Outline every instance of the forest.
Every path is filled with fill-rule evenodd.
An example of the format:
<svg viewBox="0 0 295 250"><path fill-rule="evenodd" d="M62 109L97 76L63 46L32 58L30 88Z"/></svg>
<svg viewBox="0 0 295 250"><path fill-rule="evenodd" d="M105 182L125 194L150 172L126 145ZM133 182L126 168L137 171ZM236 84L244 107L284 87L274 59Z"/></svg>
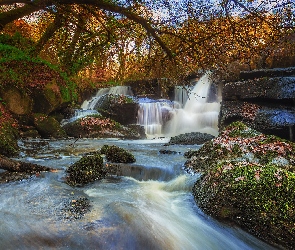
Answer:
<svg viewBox="0 0 295 250"><path fill-rule="evenodd" d="M288 0L266 1L241 0L199 1L184 0L180 1L160 0L156 1L148 0L58 0L54 1L44 0L20 1L0 0L0 52L2 65L22 55L28 58L38 58L54 65L71 79L79 89L92 87L99 83L120 84L127 80L159 78L170 78L178 81L184 79L188 75L203 69L210 69L222 75L224 79L232 79L242 70L251 70L259 68L269 68L290 66L295 60L295 2ZM19 50L18 54L15 49Z"/></svg>

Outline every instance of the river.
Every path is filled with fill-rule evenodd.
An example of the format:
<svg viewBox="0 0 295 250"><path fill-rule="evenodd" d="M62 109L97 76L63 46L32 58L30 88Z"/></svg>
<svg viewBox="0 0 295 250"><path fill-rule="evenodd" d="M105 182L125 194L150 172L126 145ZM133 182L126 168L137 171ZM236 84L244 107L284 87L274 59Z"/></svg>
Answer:
<svg viewBox="0 0 295 250"><path fill-rule="evenodd" d="M163 146L167 139L133 141L110 139L80 139L73 144L74 140L35 140L20 141L21 153L19 160L30 162L58 169L58 172L42 173L27 180L11 183L2 184L0 191L1 204L0 249L10 250L21 249L134 249L173 250L216 249L220 250L255 249L276 249L237 228L221 224L203 213L196 205L191 194L191 189L198 176L189 175L181 168L185 160L183 153L193 146ZM70 187L64 182L65 170L68 166L80 159L84 153L100 149L104 144L120 146L132 152L136 158L136 163L122 166L122 176L110 176L106 179L102 180L80 187ZM70 220L64 216L64 208L66 202L83 197L89 198L91 208L82 218ZM176 150L177 154L160 154L159 149Z"/></svg>

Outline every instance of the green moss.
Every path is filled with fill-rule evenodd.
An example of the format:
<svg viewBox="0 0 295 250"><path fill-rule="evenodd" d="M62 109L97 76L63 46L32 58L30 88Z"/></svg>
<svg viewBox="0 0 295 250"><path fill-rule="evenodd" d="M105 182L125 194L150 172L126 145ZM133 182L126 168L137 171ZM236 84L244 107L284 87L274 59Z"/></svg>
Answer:
<svg viewBox="0 0 295 250"><path fill-rule="evenodd" d="M294 248L295 234L294 236L295 216L295 158L294 143L286 141L274 136L266 136L239 123L235 123L230 125L226 130L222 131L221 135L210 142L203 145L200 150L189 154L191 157L186 164L191 170L200 171L204 174L195 184L193 191L196 201L199 207L209 214L220 219L229 219L240 225L245 229L265 240L274 243L280 244L288 248ZM250 133L241 133L241 129L244 131L250 131Z"/></svg>
<svg viewBox="0 0 295 250"><path fill-rule="evenodd" d="M230 131L229 134L230 137L236 137L249 138L255 136L259 134L257 131L250 128L245 125L244 123L237 121L238 122L234 122L224 129Z"/></svg>
<svg viewBox="0 0 295 250"><path fill-rule="evenodd" d="M106 150L105 154L108 161L116 163L134 163L136 160L134 156L129 152L124 149L114 145L113 146L109 146Z"/></svg>
<svg viewBox="0 0 295 250"><path fill-rule="evenodd" d="M77 162L70 166L67 170L68 176L67 174L66 180L67 184L71 185L72 186L76 186L86 184L106 177L107 171L104 166L103 163L103 159L99 154L95 154L93 155L89 155L82 158Z"/></svg>
<svg viewBox="0 0 295 250"><path fill-rule="evenodd" d="M62 127L61 127L59 122L54 118L53 117L38 113L34 115L34 124L41 136L48 138L52 137L55 138L61 138L66 137L66 133Z"/></svg>
<svg viewBox="0 0 295 250"><path fill-rule="evenodd" d="M0 129L0 154L3 155L10 157L12 156L16 156L18 153L19 152L19 148L17 142L17 130L14 128L9 124L2 124L2 126Z"/></svg>

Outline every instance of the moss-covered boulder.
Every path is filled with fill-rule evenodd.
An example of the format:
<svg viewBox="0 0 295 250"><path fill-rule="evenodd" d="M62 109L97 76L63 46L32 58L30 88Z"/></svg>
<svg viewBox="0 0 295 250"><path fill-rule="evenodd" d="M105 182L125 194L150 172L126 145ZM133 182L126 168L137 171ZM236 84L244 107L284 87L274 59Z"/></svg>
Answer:
<svg viewBox="0 0 295 250"><path fill-rule="evenodd" d="M67 136L66 133L62 127L61 127L59 122L54 118L53 117L38 113L39 114L34 114L34 125L41 136L45 138L63 138Z"/></svg>
<svg viewBox="0 0 295 250"><path fill-rule="evenodd" d="M19 148L17 142L18 136L18 129L17 131L18 124L16 120L12 118L12 117L2 104L0 104L0 154L8 157L15 156L19 152Z"/></svg>
<svg viewBox="0 0 295 250"><path fill-rule="evenodd" d="M282 246L291 249L295 249L295 150L295 144L281 139L274 136L267 136L252 129L239 122L236 122L227 127L218 137L204 144L199 151L187 153L190 158L185 164L187 168L195 172L202 173L201 178L194 184L193 192L197 205L207 213L218 219L232 221L256 236L268 242Z"/></svg>
<svg viewBox="0 0 295 250"><path fill-rule="evenodd" d="M106 159L111 162L116 163L134 163L136 160L134 156L131 153L124 149L114 145L110 146L105 145L102 149L104 150L102 152L106 155Z"/></svg>
<svg viewBox="0 0 295 250"><path fill-rule="evenodd" d="M72 186L77 186L82 185L98 180L105 178L107 174L107 171L103 163L103 159L100 154L95 154L93 155L88 155L83 157L78 161L69 167L66 172L68 173L66 179L66 183Z"/></svg>

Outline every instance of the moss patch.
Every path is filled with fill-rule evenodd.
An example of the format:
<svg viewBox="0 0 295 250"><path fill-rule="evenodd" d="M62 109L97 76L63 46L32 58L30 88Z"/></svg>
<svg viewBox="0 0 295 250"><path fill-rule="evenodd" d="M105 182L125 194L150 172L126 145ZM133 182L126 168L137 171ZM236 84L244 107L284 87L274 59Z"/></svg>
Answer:
<svg viewBox="0 0 295 250"><path fill-rule="evenodd" d="M91 155L85 156L75 163L68 168L67 170L68 176L67 174L66 180L67 184L71 185L72 186L76 186L86 184L103 178L106 176L107 172L103 164L103 158L98 154L93 154L95 155Z"/></svg>
<svg viewBox="0 0 295 250"><path fill-rule="evenodd" d="M38 113L34 115L34 124L40 135L46 138L51 138L49 137L57 138L61 138L66 137L66 134L64 130L60 125L60 124L55 118L48 116L47 115Z"/></svg>

